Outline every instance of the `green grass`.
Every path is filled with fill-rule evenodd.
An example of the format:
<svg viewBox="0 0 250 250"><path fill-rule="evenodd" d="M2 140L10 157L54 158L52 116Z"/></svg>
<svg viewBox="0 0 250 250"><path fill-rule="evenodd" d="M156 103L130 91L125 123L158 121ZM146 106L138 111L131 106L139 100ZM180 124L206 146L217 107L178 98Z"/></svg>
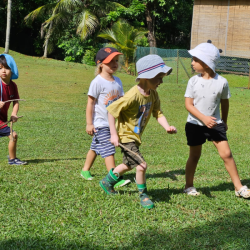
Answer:
<svg viewBox="0 0 250 250"><path fill-rule="evenodd" d="M92 139L85 132L85 111L88 87L94 76L94 67L26 56L11 51L17 63L20 73L20 78L16 80L21 98L26 99L26 103L21 101L19 115L25 115L13 126L19 135L18 148L18 157L29 162L28 166L8 166L7 161L7 138L1 138L0 167L0 249L120 249L124 250L137 249L234 249L246 250L250 248L249 230L250 216L250 201L236 198L233 191L233 186L220 158L211 143L206 143L203 148L203 153L196 173L195 185L202 195L198 197L189 197L182 193L185 177L184 169L188 154L184 130L187 114L184 105L184 96L187 80L185 74L178 76L184 82L178 85L171 81L175 75L166 78L158 90L161 98L162 108L169 122L178 128L178 135L167 135L152 117L142 138L141 151L148 164L147 183L149 194L155 203L155 208L148 211L140 207L137 189L134 182L128 187L120 188L120 194L115 197L109 197L101 189L98 183L106 174L104 160L98 157L91 171L95 178L93 181L84 181L79 175ZM228 138L243 184L250 185L249 171L250 163L249 103L250 91L241 87L245 77L229 75L231 91ZM134 85L135 77L118 73L126 91ZM122 155L117 148L116 164L122 162ZM133 181L135 170L125 176Z"/></svg>

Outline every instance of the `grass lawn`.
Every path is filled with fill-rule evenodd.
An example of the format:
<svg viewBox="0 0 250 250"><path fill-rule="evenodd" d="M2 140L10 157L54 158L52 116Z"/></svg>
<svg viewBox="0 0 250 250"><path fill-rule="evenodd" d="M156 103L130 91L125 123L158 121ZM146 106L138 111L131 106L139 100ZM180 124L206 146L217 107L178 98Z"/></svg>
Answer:
<svg viewBox="0 0 250 250"><path fill-rule="evenodd" d="M164 113L171 124L177 127L178 131L177 135L167 135L152 117L143 136L141 150L148 164L147 183L149 194L155 203L155 209L145 210L140 207L136 185L133 180L135 171L125 175L133 182L129 186L118 189L120 194L114 197L107 196L99 186L99 181L107 174L103 158L98 157L91 172L95 177L93 181L85 181L80 176L80 171L83 166L92 138L85 133L85 111L88 87L94 76L94 67L71 63L25 56L11 51L17 63L20 75L19 79L15 81L18 85L20 97L27 100L20 103L19 115L25 116L13 125L19 136L18 147L18 157L28 161L29 165L12 167L7 164L7 138L1 138L0 165L0 249L84 249L88 250L119 249L123 250L138 249L167 249L234 249L245 250L250 249L249 227L250 219L250 200L235 198L233 185L220 157L211 143L206 143L203 148L203 153L196 174L195 185L202 194L198 197L189 197L182 193L185 179L185 165L189 153L184 130L187 114L184 105L184 96L187 80L184 72L179 78L184 79L182 84L174 84L172 80L175 76L166 77L163 84L158 88ZM231 91L228 138L243 184L250 186L249 170L250 164L250 142L249 123L250 90L243 88L247 86L248 78L228 75ZM118 72L126 91L134 85L135 78ZM122 160L122 155L117 148L116 161L118 165ZM0 54L5 51L0 47Z"/></svg>

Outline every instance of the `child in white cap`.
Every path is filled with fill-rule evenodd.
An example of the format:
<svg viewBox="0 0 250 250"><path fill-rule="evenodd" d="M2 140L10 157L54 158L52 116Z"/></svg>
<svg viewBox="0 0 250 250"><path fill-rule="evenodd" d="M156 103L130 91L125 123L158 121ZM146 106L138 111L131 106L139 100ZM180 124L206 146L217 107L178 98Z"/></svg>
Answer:
<svg viewBox="0 0 250 250"><path fill-rule="evenodd" d="M250 198L250 191L247 186L242 186L237 170L236 165L229 146L226 133L228 128L227 123L230 93L227 80L215 72L215 68L220 58L219 50L211 43L203 43L188 52L193 56L192 67L199 74L193 77L189 80L185 94L185 104L186 108L189 112L185 129L186 131L187 143L190 147L189 157L186 164L186 183L184 192L190 195L199 195L199 194L193 184L194 175L200 156L201 156L202 146L207 140L212 141L218 151L220 156L223 160L226 168L231 178L235 188L235 194L239 197ZM220 116L220 104L221 106L221 112L222 116Z"/></svg>
<svg viewBox="0 0 250 250"><path fill-rule="evenodd" d="M126 172L136 168L136 183L139 190L140 203L143 207L148 209L153 208L154 204L149 198L147 194L146 179L145 175L147 166L139 149L141 142L141 137L144 130L152 113L162 127L170 134L176 133L176 128L169 125L161 110L159 97L156 89L162 82L163 77L169 74L173 69L167 66L159 55L149 55L140 59L136 64L138 75L137 80L139 83L128 91L124 96L112 104L107 108L108 113L111 136L110 142L116 146L119 146L119 139L124 149L122 147L123 157L123 163L119 165L114 169L111 169L107 176L102 180L100 181L100 185L107 194L116 194L114 186L122 175ZM118 118L118 134L115 125L115 119Z"/></svg>

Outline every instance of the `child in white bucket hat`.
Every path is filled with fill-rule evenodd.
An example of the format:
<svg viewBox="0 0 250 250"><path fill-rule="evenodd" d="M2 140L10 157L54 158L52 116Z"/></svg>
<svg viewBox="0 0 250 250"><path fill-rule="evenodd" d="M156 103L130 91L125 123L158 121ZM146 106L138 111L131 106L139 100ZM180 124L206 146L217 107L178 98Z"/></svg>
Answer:
<svg viewBox="0 0 250 250"><path fill-rule="evenodd" d="M189 112L185 129L186 131L187 143L190 147L189 157L186 164L186 183L184 192L190 195L199 195L196 189L193 185L194 174L200 157L201 156L202 146L207 140L213 142L219 153L231 178L235 188L235 195L239 197L250 198L250 191L247 186L242 186L238 173L237 168L228 143L226 132L228 128L227 123L230 93L228 83L226 79L216 73L215 69L220 57L218 49L213 44L207 43L203 43L188 52L193 56L192 67L199 74L193 77L189 80L185 94L185 104L186 108ZM220 105L221 107L221 112L222 116L220 116Z"/></svg>
<svg viewBox="0 0 250 250"><path fill-rule="evenodd" d="M140 59L136 64L138 75L136 79L139 83L131 89L122 97L107 108L108 112L111 137L110 142L116 146L119 146L119 139L121 144L123 155L123 163L112 169L104 179L100 181L100 185L107 194L116 194L114 187L119 177L123 175L126 172L136 168L136 183L139 190L140 202L143 208L151 209L154 205L147 195L146 179L145 175L147 166L139 149L141 142L141 137L144 130L152 113L162 127L170 134L176 133L177 131L175 127L169 125L161 110L159 97L156 89L162 82L163 77L169 74L173 69L167 66L159 55L149 55ZM116 117L118 120L118 132L116 131L115 122Z"/></svg>

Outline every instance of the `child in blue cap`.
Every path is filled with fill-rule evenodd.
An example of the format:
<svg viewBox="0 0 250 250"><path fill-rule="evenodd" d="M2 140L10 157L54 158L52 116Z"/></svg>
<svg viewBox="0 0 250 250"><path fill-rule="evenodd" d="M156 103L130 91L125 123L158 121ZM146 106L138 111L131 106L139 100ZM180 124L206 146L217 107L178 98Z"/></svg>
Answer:
<svg viewBox="0 0 250 250"><path fill-rule="evenodd" d="M13 140L12 140L10 127L3 123L7 123L8 110L11 102L4 102L6 101L15 99L19 99L19 95L18 91L17 86L11 79L18 79L18 75L19 77L17 66L14 60L10 55L6 54L1 54L0 57L0 99L1 97L0 104L0 137L8 136L10 140L8 148L9 150L9 157L8 161L9 165L24 165L28 163L20 160L16 157L17 137L17 133L13 130ZM17 122L17 114L19 107L18 101L13 101L13 110L11 114L11 118L12 122Z"/></svg>

